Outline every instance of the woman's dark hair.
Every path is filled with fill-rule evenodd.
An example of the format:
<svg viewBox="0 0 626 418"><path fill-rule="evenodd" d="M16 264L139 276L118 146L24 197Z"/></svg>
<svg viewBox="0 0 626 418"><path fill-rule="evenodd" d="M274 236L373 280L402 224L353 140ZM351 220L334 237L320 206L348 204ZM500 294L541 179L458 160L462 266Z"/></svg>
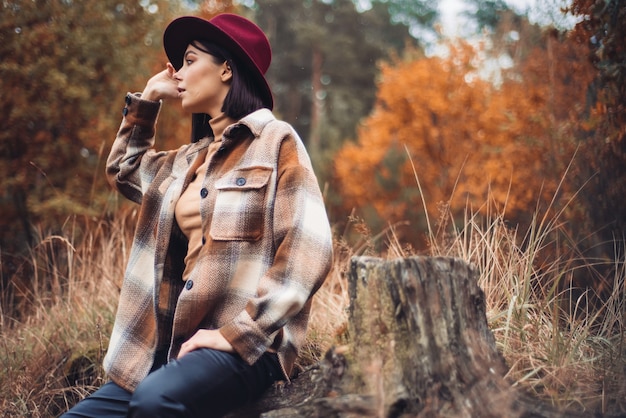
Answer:
<svg viewBox="0 0 626 418"><path fill-rule="evenodd" d="M256 84L251 72L246 70L227 50L213 43L207 41L197 40L190 43L195 47L213 57L216 63L220 63L227 62L232 71L233 75L230 88L225 98L223 106L221 110L230 118L237 120L259 109L265 107L262 99L262 95ZM210 116L206 114L192 114L192 142L195 142L204 137L214 135L208 123Z"/></svg>

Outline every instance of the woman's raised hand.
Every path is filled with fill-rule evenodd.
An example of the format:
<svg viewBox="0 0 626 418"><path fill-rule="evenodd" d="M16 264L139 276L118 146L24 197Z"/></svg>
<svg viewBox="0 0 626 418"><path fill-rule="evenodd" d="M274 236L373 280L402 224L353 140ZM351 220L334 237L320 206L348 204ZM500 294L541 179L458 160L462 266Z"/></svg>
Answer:
<svg viewBox="0 0 626 418"><path fill-rule="evenodd" d="M149 79L142 94L143 99L155 101L171 99L178 99L179 92L178 89L178 82L174 76L176 71L172 65L169 62L166 69L158 73Z"/></svg>

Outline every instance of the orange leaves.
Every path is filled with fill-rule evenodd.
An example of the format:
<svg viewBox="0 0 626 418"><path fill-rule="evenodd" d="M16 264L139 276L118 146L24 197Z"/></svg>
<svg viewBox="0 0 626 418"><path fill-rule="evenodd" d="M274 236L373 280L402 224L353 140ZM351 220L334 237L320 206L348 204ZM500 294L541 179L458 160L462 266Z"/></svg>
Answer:
<svg viewBox="0 0 626 418"><path fill-rule="evenodd" d="M489 199L513 216L534 210L538 201L548 199L555 192L560 174L559 170L571 156L574 144L569 138L559 136L561 124L578 116L577 105L583 100L588 78L581 77L569 63L581 57L552 38L549 53L539 47L523 65L518 65L499 88L477 76L478 51L467 44L452 45L448 58L434 57L389 63L382 66L376 108L359 130L357 142L345 145L335 159L335 174L348 207L372 207L384 221L420 219L422 204L418 188L419 180L430 216L436 216L439 203L448 203L456 214L468 204L477 210ZM563 72L573 72L569 78Z"/></svg>
<svg viewBox="0 0 626 418"><path fill-rule="evenodd" d="M484 89L474 87L465 81L465 68L468 64L468 57L460 63L436 57L407 62L396 62L393 66L388 64L382 67L380 87L375 110L359 131L358 144L349 144L342 149L336 159L336 171L341 183L342 194L357 207L371 204L384 219L408 214L398 214L398 207L419 207L419 195L409 159L415 164L420 182L426 186L426 200L434 205L451 195L455 178L463 162L472 151L470 138L474 137L485 102Z"/></svg>

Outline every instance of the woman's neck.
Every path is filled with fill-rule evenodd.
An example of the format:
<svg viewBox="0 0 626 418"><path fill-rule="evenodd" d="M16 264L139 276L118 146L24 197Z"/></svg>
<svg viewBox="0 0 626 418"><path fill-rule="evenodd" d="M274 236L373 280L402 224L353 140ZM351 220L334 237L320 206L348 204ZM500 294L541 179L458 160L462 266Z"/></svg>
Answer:
<svg viewBox="0 0 626 418"><path fill-rule="evenodd" d="M222 113L214 117L209 120L209 124L211 127L214 135L215 141L219 141L222 139L222 135L226 127L236 122L235 120L227 116L225 113Z"/></svg>

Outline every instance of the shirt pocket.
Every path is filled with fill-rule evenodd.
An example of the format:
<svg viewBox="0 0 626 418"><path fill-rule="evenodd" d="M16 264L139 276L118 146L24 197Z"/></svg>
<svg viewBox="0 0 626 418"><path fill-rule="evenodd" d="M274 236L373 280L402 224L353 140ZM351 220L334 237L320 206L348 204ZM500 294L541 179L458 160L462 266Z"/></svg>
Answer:
<svg viewBox="0 0 626 418"><path fill-rule="evenodd" d="M267 187L273 170L269 167L252 167L248 168L242 168L231 171L215 182L217 193L209 234L213 240L226 241L238 240L243 241L254 241L262 238L265 215L265 206Z"/></svg>

